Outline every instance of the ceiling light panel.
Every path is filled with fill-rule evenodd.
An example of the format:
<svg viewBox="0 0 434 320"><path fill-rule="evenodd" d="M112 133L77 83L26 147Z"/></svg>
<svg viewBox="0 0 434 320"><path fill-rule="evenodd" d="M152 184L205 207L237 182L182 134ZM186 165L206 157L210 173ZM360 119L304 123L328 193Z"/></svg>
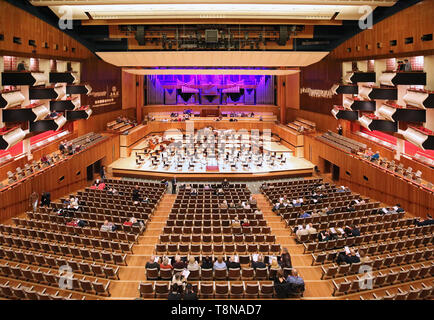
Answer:
<svg viewBox="0 0 434 320"><path fill-rule="evenodd" d="M305 5L283 4L208 4L205 5L197 3L187 4L176 3L178 4L137 4L115 5L86 5L64 6L50 6L51 10L60 17L67 15L75 20L88 20L87 11L95 19L147 19L170 18L183 18L187 19L192 18L226 18L241 19L245 18L272 19L321 19L328 20L332 18L335 12L339 12L339 19L358 19L365 13L358 6L338 5Z"/></svg>

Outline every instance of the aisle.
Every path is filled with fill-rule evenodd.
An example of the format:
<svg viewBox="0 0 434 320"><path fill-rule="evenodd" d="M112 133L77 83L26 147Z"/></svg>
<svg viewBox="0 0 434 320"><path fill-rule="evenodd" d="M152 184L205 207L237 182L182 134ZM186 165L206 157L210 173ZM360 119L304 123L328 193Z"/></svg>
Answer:
<svg viewBox="0 0 434 320"><path fill-rule="evenodd" d="M285 222L271 210L273 209L263 194L254 194L254 196L257 201L257 206L262 210L264 218L269 226L271 227L271 231L276 237L276 242L280 244L282 248L286 247L290 253L292 262L294 268L297 269L301 277L305 280L306 288L304 295L304 299L335 299L331 296L333 288L330 280L320 280L322 273L320 266L311 266L312 258L310 254L303 254L303 245L295 243L295 237L290 234L290 229L286 227Z"/></svg>
<svg viewBox="0 0 434 320"><path fill-rule="evenodd" d="M159 237L165 225L176 197L176 195L170 194L165 194L148 224L146 230L139 238L138 243L133 246L133 254L127 255L127 266L122 266L119 271L120 280L111 282L110 290L112 295L109 299L130 299L139 298L139 294L138 287L140 282L146 280L146 271L145 266L151 255L153 254L155 246L158 243Z"/></svg>

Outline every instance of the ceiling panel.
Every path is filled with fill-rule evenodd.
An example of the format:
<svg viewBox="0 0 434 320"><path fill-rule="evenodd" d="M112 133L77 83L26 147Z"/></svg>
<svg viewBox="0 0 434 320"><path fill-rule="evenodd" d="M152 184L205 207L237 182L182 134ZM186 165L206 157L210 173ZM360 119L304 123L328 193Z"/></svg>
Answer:
<svg viewBox="0 0 434 320"><path fill-rule="evenodd" d="M161 66L176 67L186 67L190 66L205 67L302 67L310 65L323 59L330 52L285 52L269 51L263 52L259 51L232 51L228 52L208 51L177 52L156 51L152 52L96 52L97 55L107 62L114 65L122 67L157 67Z"/></svg>

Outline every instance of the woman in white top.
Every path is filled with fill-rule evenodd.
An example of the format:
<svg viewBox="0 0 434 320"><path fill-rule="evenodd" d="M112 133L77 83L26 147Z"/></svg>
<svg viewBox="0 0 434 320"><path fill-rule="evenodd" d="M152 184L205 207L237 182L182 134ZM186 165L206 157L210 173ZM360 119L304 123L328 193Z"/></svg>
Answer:
<svg viewBox="0 0 434 320"><path fill-rule="evenodd" d="M200 268L198 262L193 258L195 257L190 257L189 262L187 266L187 270L192 271L200 270L198 269Z"/></svg>

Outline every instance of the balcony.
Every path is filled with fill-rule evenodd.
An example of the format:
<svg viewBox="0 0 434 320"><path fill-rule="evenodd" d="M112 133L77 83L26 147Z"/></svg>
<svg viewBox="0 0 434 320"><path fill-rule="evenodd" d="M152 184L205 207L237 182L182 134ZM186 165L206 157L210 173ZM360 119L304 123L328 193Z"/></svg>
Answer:
<svg viewBox="0 0 434 320"><path fill-rule="evenodd" d="M412 122L426 122L426 112L425 110L410 108L406 108L397 105L383 104L378 111L381 116L391 121Z"/></svg>
<svg viewBox="0 0 434 320"><path fill-rule="evenodd" d="M32 122L37 121L43 119L50 113L48 107L43 104L33 104L25 107L5 109L3 111L3 122L24 122L28 121Z"/></svg>
<svg viewBox="0 0 434 320"><path fill-rule="evenodd" d="M83 119L89 119L89 118L92 114L92 109L88 108L80 110L68 111L66 113L66 119L69 121L71 121Z"/></svg>
<svg viewBox="0 0 434 320"><path fill-rule="evenodd" d="M434 108L434 92L427 91L423 90L417 90L409 89L406 94L403 98L407 105L423 109L428 108Z"/></svg>
<svg viewBox="0 0 434 320"><path fill-rule="evenodd" d="M5 108L3 109L12 108L21 105L25 100L25 98L23 94L22 94L20 90L15 90L11 91L5 91L1 92L0 97L0 108Z"/></svg>
<svg viewBox="0 0 434 320"><path fill-rule="evenodd" d="M364 86L360 89L359 93L359 97L362 99L371 100L397 100L398 98L398 93L396 88L375 87Z"/></svg>
<svg viewBox="0 0 434 320"><path fill-rule="evenodd" d="M347 110L340 106L334 106L334 107L331 111L332 115L337 119L342 119L349 120L353 121L358 119L358 115L359 116L357 111Z"/></svg>
<svg viewBox="0 0 434 320"><path fill-rule="evenodd" d="M65 96L66 92L65 91L65 87L63 86L53 86L49 87L30 87L29 90L29 99L32 100L42 100L46 99L55 100L60 99Z"/></svg>
<svg viewBox="0 0 434 320"><path fill-rule="evenodd" d="M376 81L376 73L374 72L359 72L357 71L355 72L349 71L344 78L344 82L348 84L367 83L375 83Z"/></svg>
<svg viewBox="0 0 434 320"><path fill-rule="evenodd" d="M375 130L385 132L396 132L398 131L398 127L397 122L381 119L372 114L373 115L366 115L362 116L359 120L360 125L371 131Z"/></svg>
<svg viewBox="0 0 434 320"><path fill-rule="evenodd" d="M43 132L52 130L56 131L63 127L67 120L66 119L62 114L61 116L57 116L56 118L45 119L33 122L30 123L30 132Z"/></svg>
<svg viewBox="0 0 434 320"><path fill-rule="evenodd" d="M47 81L45 74L41 72L21 72L16 71L12 72L2 72L2 85L5 86L11 85L12 86L31 86L46 85Z"/></svg>
<svg viewBox="0 0 434 320"><path fill-rule="evenodd" d="M383 72L379 79L381 85L391 86L402 85L426 85L426 73L422 72Z"/></svg>
<svg viewBox="0 0 434 320"><path fill-rule="evenodd" d="M90 85L84 84L78 84L76 85L67 85L66 89L66 93L69 94L83 94L87 95L91 93L92 91L92 87L91 89Z"/></svg>
<svg viewBox="0 0 434 320"><path fill-rule="evenodd" d="M56 72L50 72L49 77L49 82L52 83L58 83L75 84L79 81L78 80L75 75L75 72L66 72L62 73Z"/></svg>

